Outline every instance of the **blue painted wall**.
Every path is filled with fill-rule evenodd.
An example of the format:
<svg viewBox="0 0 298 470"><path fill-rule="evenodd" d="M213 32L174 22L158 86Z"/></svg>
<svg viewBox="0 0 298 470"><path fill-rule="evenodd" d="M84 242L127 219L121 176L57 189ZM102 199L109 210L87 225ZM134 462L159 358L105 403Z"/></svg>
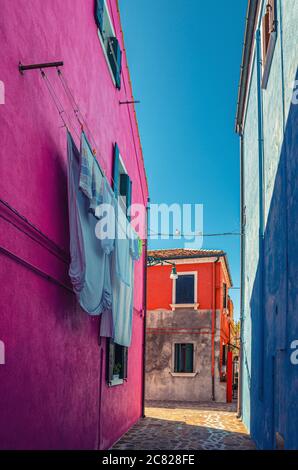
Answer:
<svg viewBox="0 0 298 470"><path fill-rule="evenodd" d="M287 449L298 449L298 366L290 362L292 340L298 340L298 106L293 99L294 80L298 80L298 0L277 0L278 32L267 88L262 90L260 84L260 63L258 55L258 30L256 34L252 70L243 135L244 167L244 191L245 221L243 279L243 324L242 391L241 395L243 420L259 448L270 449L276 447L276 433L282 434ZM267 2L263 1L261 19Z"/></svg>

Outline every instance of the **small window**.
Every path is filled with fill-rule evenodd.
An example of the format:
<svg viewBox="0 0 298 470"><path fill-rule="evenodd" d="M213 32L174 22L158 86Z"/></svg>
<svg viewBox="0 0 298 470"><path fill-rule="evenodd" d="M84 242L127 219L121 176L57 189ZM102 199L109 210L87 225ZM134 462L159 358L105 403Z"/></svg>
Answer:
<svg viewBox="0 0 298 470"><path fill-rule="evenodd" d="M113 183L113 187L115 195L118 200L120 207L122 208L128 219L130 219L129 214L129 209L131 205L132 186L132 182L127 173L123 163L119 152L119 148L117 144L115 144L114 151L114 160Z"/></svg>
<svg viewBox="0 0 298 470"><path fill-rule="evenodd" d="M175 344L175 355L174 372L177 373L193 373L193 354L194 348L193 344L189 344L184 343L180 344Z"/></svg>
<svg viewBox="0 0 298 470"><path fill-rule="evenodd" d="M273 56L276 40L277 27L276 8L276 0L268 0L266 5L266 9L262 21L262 57L263 69L262 88L266 88L269 76L271 64Z"/></svg>
<svg viewBox="0 0 298 470"><path fill-rule="evenodd" d="M127 377L127 364L128 348L114 343L111 339L107 339L107 381L110 386L117 385L121 384Z"/></svg>
<svg viewBox="0 0 298 470"><path fill-rule="evenodd" d="M227 345L223 345L222 348L222 366L226 366L227 364L227 359L228 347Z"/></svg>
<svg viewBox="0 0 298 470"><path fill-rule="evenodd" d="M116 38L113 26L105 0L95 0L95 20L98 27L100 38L110 70L115 82L117 88L120 89L121 87L121 72L122 52L117 38Z"/></svg>
<svg viewBox="0 0 298 470"><path fill-rule="evenodd" d="M175 303L178 304L191 304L195 303L195 275L193 274L179 274L177 279L176 280L176 296Z"/></svg>
<svg viewBox="0 0 298 470"><path fill-rule="evenodd" d="M223 284L223 308L226 309L227 307L227 286L224 282Z"/></svg>

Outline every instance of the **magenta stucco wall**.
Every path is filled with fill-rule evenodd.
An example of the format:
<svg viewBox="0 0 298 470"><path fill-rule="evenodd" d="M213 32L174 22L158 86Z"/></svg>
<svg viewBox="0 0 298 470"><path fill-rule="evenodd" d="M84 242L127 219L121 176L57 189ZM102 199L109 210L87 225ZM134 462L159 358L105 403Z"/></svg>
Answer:
<svg viewBox="0 0 298 470"><path fill-rule="evenodd" d="M123 50L122 86L120 92L114 87L98 37L94 16L94 0L14 0L1 0L0 31L1 56L0 67L0 80L5 84L5 104L0 106L0 198L10 204L22 217L0 202L0 339L5 345L5 365L0 365L0 449L88 449L107 448L125 432L141 415L142 392L143 298L143 258L136 264L133 336L128 362L128 380L123 385L109 388L105 380L105 341L98 342L99 319L90 317L80 309L73 294L61 285L69 286L68 272L68 224L66 170L66 133L39 71L27 71L22 77L18 71L19 60L24 64L64 60L63 72L96 141L98 158L110 178L112 165L113 143L117 142L127 170L133 181L133 202L146 203L147 187L136 121L133 106L119 105L119 100L132 99L118 10L116 0L107 0L117 37ZM46 73L78 133L80 129L55 69L47 69ZM52 277L52 281L42 276L42 272ZM77 144L78 140L72 127L72 133Z"/></svg>

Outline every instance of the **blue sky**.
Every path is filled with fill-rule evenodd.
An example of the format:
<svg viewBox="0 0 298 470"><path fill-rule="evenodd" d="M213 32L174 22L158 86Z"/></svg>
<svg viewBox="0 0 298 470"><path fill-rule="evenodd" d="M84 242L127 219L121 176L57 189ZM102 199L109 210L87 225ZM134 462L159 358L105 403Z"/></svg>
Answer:
<svg viewBox="0 0 298 470"><path fill-rule="evenodd" d="M200 0L119 0L126 48L135 98L142 101L136 107L149 186L151 203L199 203L204 205L204 233L239 232L239 142L234 130L234 126L247 0L216 0L212 2ZM240 285L240 237L204 237L203 249L224 249L227 253L235 287ZM151 248L170 248L183 246L183 241L163 240L150 243ZM239 317L239 291L235 290L230 292L235 304L235 316Z"/></svg>

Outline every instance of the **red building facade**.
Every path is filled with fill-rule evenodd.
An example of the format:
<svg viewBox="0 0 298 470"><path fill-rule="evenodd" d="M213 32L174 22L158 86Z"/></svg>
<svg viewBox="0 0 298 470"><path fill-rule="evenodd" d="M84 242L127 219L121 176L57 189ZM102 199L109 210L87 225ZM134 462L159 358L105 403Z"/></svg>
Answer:
<svg viewBox="0 0 298 470"><path fill-rule="evenodd" d="M228 364L231 358L230 336L231 322L233 315L233 305L228 293L232 283L226 254L219 250L193 250L178 249L149 251L149 265L147 271L147 362L146 394L148 399L165 399L165 394L173 400L204 401L210 400L221 401L231 401L231 387L229 377L232 372ZM171 278L174 263L177 273L177 279Z"/></svg>

